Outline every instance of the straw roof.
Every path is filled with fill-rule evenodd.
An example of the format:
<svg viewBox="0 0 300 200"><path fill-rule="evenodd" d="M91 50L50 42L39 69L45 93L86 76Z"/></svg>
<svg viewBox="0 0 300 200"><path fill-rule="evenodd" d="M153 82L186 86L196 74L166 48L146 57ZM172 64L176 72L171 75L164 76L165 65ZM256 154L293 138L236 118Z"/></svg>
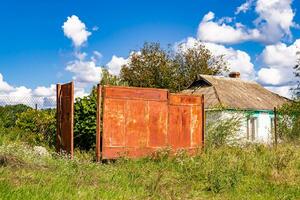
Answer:
<svg viewBox="0 0 300 200"><path fill-rule="evenodd" d="M276 107L280 106L290 100L272 92L266 89L257 83L253 81L248 81L242 80L238 78L231 78L214 76L206 75L200 75L199 79L192 84L188 89L181 92L181 93L199 95L204 93L205 104L205 108L215 108L221 106L229 109L252 110L272 110Z"/></svg>

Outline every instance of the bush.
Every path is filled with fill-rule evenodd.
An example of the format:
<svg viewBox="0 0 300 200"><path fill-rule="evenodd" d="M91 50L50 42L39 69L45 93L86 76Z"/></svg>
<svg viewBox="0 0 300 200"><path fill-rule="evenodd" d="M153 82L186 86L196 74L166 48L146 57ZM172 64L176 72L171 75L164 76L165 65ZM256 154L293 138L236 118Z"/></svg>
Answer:
<svg viewBox="0 0 300 200"><path fill-rule="evenodd" d="M210 148L211 147L219 147L229 143L233 142L235 137L240 129L241 123L240 119L237 117L232 117L230 118L211 122L207 124L206 131L206 138L205 143L206 147Z"/></svg>
<svg viewBox="0 0 300 200"><path fill-rule="evenodd" d="M20 114L17 115L17 119L16 123L17 127L18 127L23 130L32 133L36 143L45 143L50 145L51 146L55 145L56 125L56 114L55 110L50 109L48 110L39 110L29 109L24 112Z"/></svg>
<svg viewBox="0 0 300 200"><path fill-rule="evenodd" d="M1 107L0 108L0 126L4 127L5 128L10 128L14 126L16 126L15 125L17 118L17 114L19 114L29 109L30 107L27 106L22 104L18 104L20 105L9 105Z"/></svg>
<svg viewBox="0 0 300 200"><path fill-rule="evenodd" d="M293 141L299 141L300 137L300 101L295 101L295 102L284 104L278 111L279 116L278 125L278 130L280 138L284 140Z"/></svg>
<svg viewBox="0 0 300 200"><path fill-rule="evenodd" d="M95 139L96 131L96 112L97 108L96 105L97 101L97 97L94 89L93 92L88 96L82 98L78 98L75 100L74 111L75 111L74 118L74 143L75 147L77 147L83 150L88 150L94 147L96 138Z"/></svg>

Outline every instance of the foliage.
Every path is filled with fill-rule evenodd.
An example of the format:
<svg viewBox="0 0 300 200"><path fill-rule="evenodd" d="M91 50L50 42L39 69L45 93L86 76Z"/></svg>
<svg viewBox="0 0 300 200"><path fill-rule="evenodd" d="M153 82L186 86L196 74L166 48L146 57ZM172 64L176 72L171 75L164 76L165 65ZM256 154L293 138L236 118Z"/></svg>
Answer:
<svg viewBox="0 0 300 200"><path fill-rule="evenodd" d="M16 126L15 125L17 118L17 114L19 114L29 109L29 107L25 105L21 104L17 104L19 105L13 105L1 106L0 109L0 126L2 126L6 128L10 128L14 126Z"/></svg>
<svg viewBox="0 0 300 200"><path fill-rule="evenodd" d="M300 193L300 167L300 148L291 144L283 144L275 148L257 145L251 145L246 148L224 146L205 152L193 157L182 154L157 160L149 158L131 160L122 159L104 164L91 162L89 154L75 151L75 160L69 160L54 153L49 157L41 157L30 147L13 143L0 145L0 199L119 199L225 199L272 199L299 199Z"/></svg>
<svg viewBox="0 0 300 200"><path fill-rule="evenodd" d="M218 147L234 142L235 139L234 139L241 127L241 119L238 117L234 116L226 119L220 119L212 121L209 121L206 127L206 137L205 144L207 148L214 148Z"/></svg>
<svg viewBox="0 0 300 200"><path fill-rule="evenodd" d="M297 61L297 63L295 67L294 66L295 72L295 76L298 78L300 78L300 52L297 53L297 54L299 57ZM296 98L300 98L300 80L298 80L298 85L294 92L295 92Z"/></svg>
<svg viewBox="0 0 300 200"><path fill-rule="evenodd" d="M279 117L278 124L278 128L279 136L284 140L289 140L291 141L296 140L300 141L300 101L294 101L283 105L278 111Z"/></svg>
<svg viewBox="0 0 300 200"><path fill-rule="evenodd" d="M130 57L130 62L122 67L120 77L122 81L128 83L129 86L159 88L166 88L174 92L183 90L196 80L199 74L208 74L213 75L220 74L228 69L227 68L222 56L217 57L211 54L211 52L202 45L200 43L189 49L185 49L179 45L179 48L175 52L170 49L165 50L160 47L159 43L145 43L143 47L137 52L132 53Z"/></svg>
<svg viewBox="0 0 300 200"><path fill-rule="evenodd" d="M17 114L17 118L16 125L17 127L26 132L31 132L34 138L36 143L45 143L50 145L51 146L55 145L56 123L56 111L52 109L44 110L39 110L29 109L24 112Z"/></svg>
<svg viewBox="0 0 300 200"><path fill-rule="evenodd" d="M100 82L100 85L104 85L121 86L127 86L127 83L122 81L118 76L108 73L110 72L106 69L102 69L102 78Z"/></svg>
<svg viewBox="0 0 300 200"><path fill-rule="evenodd" d="M79 147L78 148L87 150L94 147L95 142L96 124L96 110L97 96L95 88L94 87L90 95L82 98L76 98L74 106L74 143L75 147Z"/></svg>

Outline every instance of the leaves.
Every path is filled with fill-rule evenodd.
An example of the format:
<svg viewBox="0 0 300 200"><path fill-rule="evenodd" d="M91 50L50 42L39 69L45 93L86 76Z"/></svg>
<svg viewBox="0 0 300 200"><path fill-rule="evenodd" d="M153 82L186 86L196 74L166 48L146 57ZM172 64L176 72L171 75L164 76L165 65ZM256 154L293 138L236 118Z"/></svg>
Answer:
<svg viewBox="0 0 300 200"><path fill-rule="evenodd" d="M145 43L143 47L140 51L131 54L130 61L128 64L123 66L121 70L120 77L122 81L128 83L129 86L159 88L166 88L173 92L177 92L187 88L191 83L197 79L200 74L208 74L213 75L220 74L225 71L227 71L227 66L223 59L223 56L213 56L209 50L199 43L192 48L185 50L179 47L179 49L175 52L169 49L165 50L160 47L159 43Z"/></svg>

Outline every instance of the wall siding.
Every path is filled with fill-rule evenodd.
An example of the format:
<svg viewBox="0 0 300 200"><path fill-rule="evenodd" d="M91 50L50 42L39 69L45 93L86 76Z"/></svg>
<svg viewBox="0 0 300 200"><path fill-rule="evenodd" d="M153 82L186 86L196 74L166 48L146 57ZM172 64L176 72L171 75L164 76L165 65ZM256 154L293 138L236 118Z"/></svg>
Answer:
<svg viewBox="0 0 300 200"><path fill-rule="evenodd" d="M275 115L271 112L257 111L238 111L228 110L225 110L221 111L206 111L206 125L209 123L213 123L217 121L230 119L233 117L237 117L241 119L240 131L239 131L237 136L235 137L241 140L241 142L243 142L247 141L247 120L249 116L256 117L257 117L258 123L258 128L255 142L264 143L271 143L273 139L272 137L271 130L271 120L274 116Z"/></svg>

